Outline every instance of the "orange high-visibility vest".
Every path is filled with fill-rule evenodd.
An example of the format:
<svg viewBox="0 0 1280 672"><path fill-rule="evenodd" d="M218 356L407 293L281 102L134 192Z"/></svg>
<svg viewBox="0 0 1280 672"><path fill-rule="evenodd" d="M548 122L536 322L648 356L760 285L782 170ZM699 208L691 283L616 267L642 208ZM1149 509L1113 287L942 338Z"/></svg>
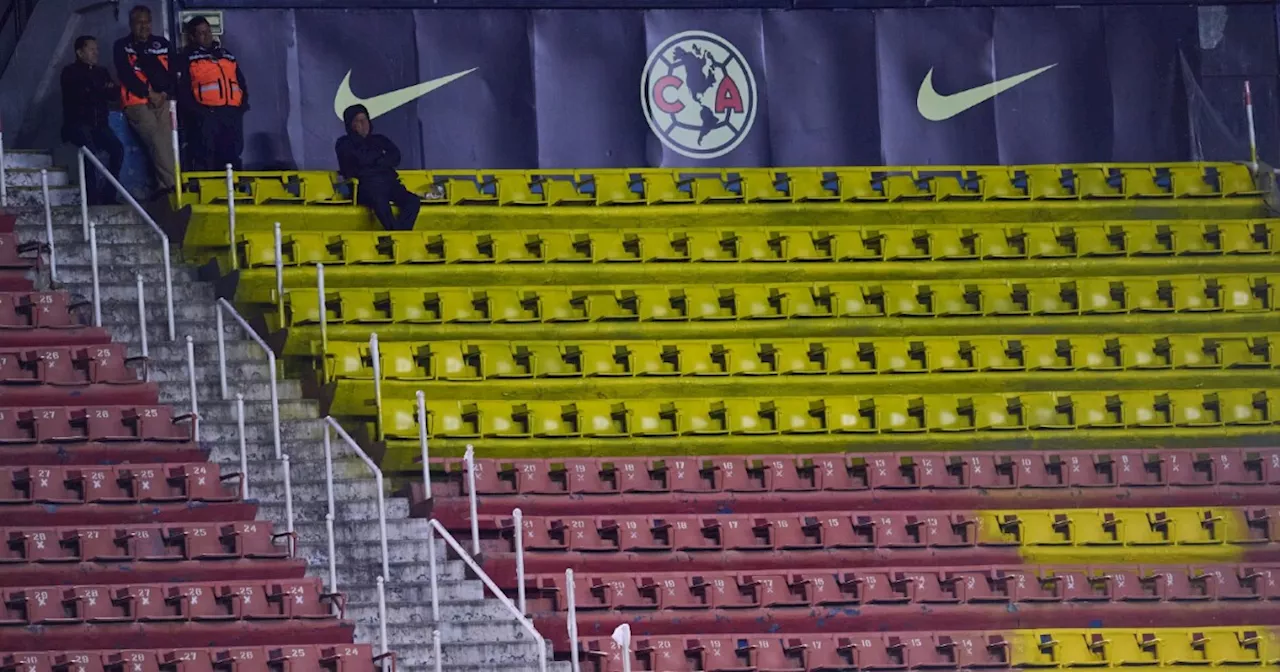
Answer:
<svg viewBox="0 0 1280 672"><path fill-rule="evenodd" d="M189 70L193 96L197 103L211 107L240 107L243 100L243 94L237 78L237 66L234 56L224 53L217 55L204 52L197 52L190 55Z"/></svg>
<svg viewBox="0 0 1280 672"><path fill-rule="evenodd" d="M125 50L129 63L138 79L144 83L148 82L147 78L142 69L138 64L138 55L132 45L126 45ZM122 107L144 104L149 102L147 98L139 97L135 95L122 85L121 90ZM158 43L153 40L146 53L156 56L161 64L165 69L169 69L169 61L167 49L161 48L155 48Z"/></svg>

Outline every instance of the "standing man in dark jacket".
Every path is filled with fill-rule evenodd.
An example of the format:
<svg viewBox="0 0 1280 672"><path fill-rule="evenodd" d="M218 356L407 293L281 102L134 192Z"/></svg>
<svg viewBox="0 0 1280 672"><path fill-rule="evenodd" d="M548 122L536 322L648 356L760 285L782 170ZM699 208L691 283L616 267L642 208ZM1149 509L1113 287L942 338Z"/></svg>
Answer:
<svg viewBox="0 0 1280 672"><path fill-rule="evenodd" d="M387 230L413 230L421 204L418 197L403 186L396 171L401 159L400 152L393 142L383 135L373 134L367 109L362 105L352 105L345 110L343 115L347 130L347 134L337 140L335 147L340 173L346 178L358 179L358 202L369 207ZM399 208L399 216L394 215L391 207L393 203Z"/></svg>
<svg viewBox="0 0 1280 672"><path fill-rule="evenodd" d="M162 193L172 191L175 186L175 161L171 138L173 127L168 101L175 91L176 79L173 75L170 62L171 46L166 38L151 33L152 21L151 9L139 4L129 11L131 34L116 41L114 48L114 59L118 77L121 83L121 102L125 116L146 147L152 160L155 180Z"/></svg>
<svg viewBox="0 0 1280 672"><path fill-rule="evenodd" d="M74 44L76 61L64 67L61 73L61 87L63 120L61 134L64 141L87 149L96 155L102 153L107 155L107 167L112 175L118 179L123 162L124 148L107 123L109 110L118 95L117 86L106 69L98 65L99 50L96 38L86 35L77 38ZM86 191L90 203L94 205L112 204L116 202L115 188L91 164L86 170Z"/></svg>
<svg viewBox="0 0 1280 672"><path fill-rule="evenodd" d="M194 153L192 164L195 170L223 171L228 163L237 171L241 169L241 156L243 149L243 115L248 109L248 94L243 74L235 57L214 39L210 24L203 16L197 16L185 24L190 46L184 54L185 61L183 91L186 104L182 108L197 118L198 136L193 139Z"/></svg>

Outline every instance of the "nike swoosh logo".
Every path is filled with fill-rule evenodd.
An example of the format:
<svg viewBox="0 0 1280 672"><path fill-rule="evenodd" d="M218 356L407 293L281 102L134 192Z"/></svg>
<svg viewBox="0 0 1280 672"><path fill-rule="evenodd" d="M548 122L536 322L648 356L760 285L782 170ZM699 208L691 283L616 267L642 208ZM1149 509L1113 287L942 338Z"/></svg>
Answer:
<svg viewBox="0 0 1280 672"><path fill-rule="evenodd" d="M357 98L351 90L349 82L351 75L350 70L340 84L334 100L334 110L337 117L342 120L344 111L351 105L362 104L367 108L371 120L409 103L424 95L444 86L473 72L479 68L466 70L365 99Z"/></svg>
<svg viewBox="0 0 1280 672"><path fill-rule="evenodd" d="M932 82L932 69L926 74L918 92L917 103L918 110L923 117L932 121L941 121L951 118L1031 79L1056 66L1056 63L1050 65L999 80L957 93L945 96L937 93Z"/></svg>

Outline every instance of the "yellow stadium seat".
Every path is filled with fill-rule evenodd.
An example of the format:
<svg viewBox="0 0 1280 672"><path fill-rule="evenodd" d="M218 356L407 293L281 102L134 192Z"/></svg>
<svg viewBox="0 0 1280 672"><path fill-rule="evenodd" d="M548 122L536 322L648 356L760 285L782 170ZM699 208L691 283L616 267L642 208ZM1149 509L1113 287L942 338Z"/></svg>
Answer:
<svg viewBox="0 0 1280 672"><path fill-rule="evenodd" d="M1080 312L1086 314L1107 314L1122 313L1128 311L1126 287L1125 283L1098 278L1083 278L1068 283L1070 290L1074 292Z"/></svg>
<svg viewBox="0 0 1280 672"><path fill-rule="evenodd" d="M383 400L380 416L380 426L384 435L389 438L410 438L417 439L419 435L416 401L406 399L388 398Z"/></svg>
<svg viewBox="0 0 1280 672"><path fill-rule="evenodd" d="M1003 225L973 225L962 229L965 236L974 238L974 246L976 254L981 258L988 259L1023 258L1027 256L1025 250L1020 250L1010 238L1009 232Z"/></svg>
<svg viewBox="0 0 1280 672"><path fill-rule="evenodd" d="M365 290L343 289L338 292L338 321L345 323L381 323L391 321L391 317L389 313L378 308L378 303L375 292Z"/></svg>
<svg viewBox="0 0 1280 672"><path fill-rule="evenodd" d="M328 234L318 233L293 233L285 235L282 244L282 250L286 258L293 264L297 265L321 263L330 264L337 259L329 250Z"/></svg>
<svg viewBox="0 0 1280 672"><path fill-rule="evenodd" d="M741 184L735 180L728 183L718 176L713 177L700 175L684 177L683 181L689 184L689 190L695 203L739 203L743 201L743 194L730 187L740 188Z"/></svg>
<svg viewBox="0 0 1280 672"><path fill-rule="evenodd" d="M931 371L948 372L972 372L978 370L974 363L976 359L971 347L962 348L959 341L953 338L944 337L930 339L925 345L926 361L926 368Z"/></svg>
<svg viewBox="0 0 1280 672"><path fill-rule="evenodd" d="M899 339L880 339L873 342L860 344L860 355L865 358L869 357L874 364L876 371L880 373L926 373L923 360L913 358L907 342Z"/></svg>
<svg viewBox="0 0 1280 672"><path fill-rule="evenodd" d="M868 292L880 296L883 302L885 316L928 316L932 314L928 306L921 302L919 293L914 285L908 282L891 282L870 288Z"/></svg>
<svg viewBox="0 0 1280 672"><path fill-rule="evenodd" d="M986 315L1025 315L1030 313L1030 304L1025 290L1016 292L1014 284L998 281L986 281L975 284L979 293L981 310Z"/></svg>
<svg viewBox="0 0 1280 672"><path fill-rule="evenodd" d="M426 363L424 371L428 379L449 380L478 380L482 377L475 361L464 352L464 347L461 343L454 341L438 341L427 344L424 348Z"/></svg>
<svg viewBox="0 0 1280 672"><path fill-rule="evenodd" d="M1050 315L1059 314L1074 314L1079 312L1078 306L1073 304L1065 294L1063 284L1056 280L1030 280L1014 283L1014 290L1015 294L1021 289L1027 296L1026 302L1030 313Z"/></svg>
<svg viewBox="0 0 1280 672"><path fill-rule="evenodd" d="M681 250L690 261L732 261L736 260L723 245L720 236L715 231L707 230L674 230L672 234L673 245L677 250Z"/></svg>
<svg viewBox="0 0 1280 672"><path fill-rule="evenodd" d="M336 341L328 342L328 348L324 355L324 372L326 380L335 380L341 378L372 379L372 368L367 364L368 358L368 345L364 343Z"/></svg>
<svg viewBox="0 0 1280 672"><path fill-rule="evenodd" d="M729 306L734 303L732 299L722 300L722 294L714 288L708 287L691 286L680 289L673 290L673 305L679 306L688 320L728 320L737 319Z"/></svg>
<svg viewBox="0 0 1280 672"><path fill-rule="evenodd" d="M736 177L731 175L730 184L736 183L739 191L747 203L768 202L792 202L794 190L790 176L781 172L777 172L767 169L743 169L736 172Z"/></svg>
<svg viewBox="0 0 1280 672"><path fill-rule="evenodd" d="M1063 238L1071 241L1077 256L1116 256L1125 255L1122 238L1112 235L1107 226L1102 224L1077 224L1063 227L1060 232Z"/></svg>
<svg viewBox="0 0 1280 672"><path fill-rule="evenodd" d="M548 262L564 263L569 262L590 262L589 250L580 250L575 241L575 234L568 231L540 231L537 235L537 243L540 248L539 257Z"/></svg>
<svg viewBox="0 0 1280 672"><path fill-rule="evenodd" d="M274 233L249 232L238 235L237 251L240 256L240 265L244 268L267 267L275 265L275 258Z"/></svg>
<svg viewBox="0 0 1280 672"><path fill-rule="evenodd" d="M811 169L788 169L786 172L793 200L799 202L816 202L845 200L840 185L840 179L837 174L828 179L823 170Z"/></svg>
<svg viewBox="0 0 1280 672"><path fill-rule="evenodd" d="M912 174L887 174L882 178L882 189L887 199L891 201L932 201L935 197L933 179Z"/></svg>
<svg viewBox="0 0 1280 672"><path fill-rule="evenodd" d="M674 403L667 402L640 400L628 400L624 405L624 409L628 433L632 436L649 437L664 437L677 436L680 432L677 409Z"/></svg>
<svg viewBox="0 0 1280 672"><path fill-rule="evenodd" d="M1220 192L1224 195L1230 197L1261 197L1264 193L1256 187L1248 166L1240 164L1221 164L1216 167Z"/></svg>
<svg viewBox="0 0 1280 672"><path fill-rule="evenodd" d="M293 326L309 324L319 324L322 315L319 297L316 292L304 292L287 293L285 305L285 318L287 326Z"/></svg>
<svg viewBox="0 0 1280 672"><path fill-rule="evenodd" d="M638 376L649 375L668 376L679 375L677 352L674 347L669 350L665 347L653 342L638 342L628 344L626 350L629 370Z"/></svg>
<svg viewBox="0 0 1280 672"><path fill-rule="evenodd" d="M1217 411L1212 404L1208 404L1203 393L1196 391L1169 391L1167 396L1172 407L1172 422L1178 427L1208 427L1221 426L1222 422Z"/></svg>
<svg viewBox="0 0 1280 672"><path fill-rule="evenodd" d="M648 204L691 204L695 202L693 195L688 190L688 183L680 179L676 173L668 171L653 170L644 172L642 176L645 190L645 197Z"/></svg>
<svg viewBox="0 0 1280 672"><path fill-rule="evenodd" d="M1029 198L1025 185L1026 181L1025 174L1019 169L1012 169L1000 167L985 167L977 169L982 196L986 200L1025 200Z"/></svg>
<svg viewBox="0 0 1280 672"><path fill-rule="evenodd" d="M868 248L861 233L857 231L838 231L827 233L820 233L817 239L830 248L833 259L837 261L852 261L878 259L882 256L876 250Z"/></svg>
<svg viewBox="0 0 1280 672"><path fill-rule="evenodd" d="M603 206L644 204L646 200L644 190L644 182L626 171L593 171L591 175L583 175L583 190L590 186L595 195L595 204Z"/></svg>
<svg viewBox="0 0 1280 672"><path fill-rule="evenodd" d="M759 344L760 357L772 370L781 375L806 374L818 374L825 373L811 356L808 345L804 341L796 340L792 341L773 341Z"/></svg>
<svg viewBox="0 0 1280 672"><path fill-rule="evenodd" d="M578 430L583 436L605 438L621 438L627 436L622 405L607 401L580 401L566 405L565 415L572 419Z"/></svg>
<svg viewBox="0 0 1280 672"><path fill-rule="evenodd" d="M541 248L536 243L531 243L528 236L522 232L510 231L500 231L482 234L478 236L476 247L480 255L499 263L541 262L540 252Z"/></svg>
<svg viewBox="0 0 1280 672"><path fill-rule="evenodd" d="M1166 232L1161 233L1161 227L1152 222L1127 222L1119 227L1113 227L1112 236L1118 239L1123 251L1130 255L1169 255L1175 253L1172 236Z"/></svg>
<svg viewBox="0 0 1280 672"><path fill-rule="evenodd" d="M417 345L399 342L379 342L379 351L381 362L381 373L384 378L417 381L430 379L428 372L423 360L419 357Z"/></svg>
<svg viewBox="0 0 1280 672"><path fill-rule="evenodd" d="M1126 427L1148 428L1157 427L1169 427L1173 425L1172 405L1170 400L1167 396L1161 395L1155 398L1150 392L1123 392L1118 395L1121 412L1122 424Z"/></svg>
<svg viewBox="0 0 1280 672"><path fill-rule="evenodd" d="M529 357L526 349L518 352L505 342L499 342L468 346L468 354L473 358L478 356L480 372L483 378L529 378L533 376L531 357Z"/></svg>
<svg viewBox="0 0 1280 672"><path fill-rule="evenodd" d="M1072 405L1068 399L1060 402L1052 393L1022 393L1015 398L1017 406L1021 413L1021 421L1028 429L1073 429L1072 414Z"/></svg>
<svg viewBox="0 0 1280 672"><path fill-rule="evenodd" d="M588 377L598 376L613 377L631 375L624 366L625 362L620 362L616 356L614 346L606 342L585 342L564 346L563 351L565 361L575 366L582 375Z"/></svg>
<svg viewBox="0 0 1280 672"><path fill-rule="evenodd" d="M1082 428L1118 428L1124 426L1119 398L1113 399L1106 395L1095 393L1074 393L1059 397L1059 401L1069 398L1075 426Z"/></svg>
<svg viewBox="0 0 1280 672"><path fill-rule="evenodd" d="M1067 343L1070 350L1070 362L1075 370L1105 371L1122 369L1121 355L1118 343L1112 344L1105 338L1093 336L1072 336Z"/></svg>
<svg viewBox="0 0 1280 672"><path fill-rule="evenodd" d="M1215 188L1213 184L1209 179L1202 165L1194 165L1190 166L1173 166L1169 168L1170 175L1171 189L1176 198L1216 198L1222 196L1222 192Z"/></svg>
<svg viewBox="0 0 1280 672"><path fill-rule="evenodd" d="M856 343L833 340L819 344L813 344L819 348L815 351L821 358L821 367L823 371L833 374L876 373L872 362L863 358L859 347ZM810 352L814 352L812 345Z"/></svg>
<svg viewBox="0 0 1280 672"><path fill-rule="evenodd" d="M1120 355L1120 366L1125 369L1167 369L1173 367L1166 354L1161 352L1153 337L1147 336L1121 336L1108 340L1108 348L1116 348Z"/></svg>
<svg viewBox="0 0 1280 672"><path fill-rule="evenodd" d="M723 366L722 361L717 361L712 355L711 344L706 342L683 342L676 346L677 369L681 375L728 375Z"/></svg>
<svg viewBox="0 0 1280 672"><path fill-rule="evenodd" d="M1272 403L1265 392L1256 392L1245 390L1227 390L1216 393L1220 416L1227 425L1266 425L1274 422Z"/></svg>
<svg viewBox="0 0 1280 672"><path fill-rule="evenodd" d="M830 308L823 302L818 301L809 287L789 285L781 288L774 288L770 290L769 300L775 311L780 315L791 318L808 318L831 317Z"/></svg>
<svg viewBox="0 0 1280 672"><path fill-rule="evenodd" d="M441 248L432 249L430 242L434 239L434 235L414 232L395 232L384 235L390 241L392 261L396 264L408 264L441 263L445 261L441 253Z"/></svg>
<svg viewBox="0 0 1280 672"><path fill-rule="evenodd" d="M924 248L929 250L933 259L944 260L955 260L976 259L979 255L976 246L977 236L965 234L960 228L946 227L948 228L927 229L923 234L928 238Z"/></svg>
<svg viewBox="0 0 1280 672"><path fill-rule="evenodd" d="M441 321L440 313L438 307L428 305L422 291L414 289L393 289L377 294L377 302L389 316L392 323L423 324L435 324Z"/></svg>
<svg viewBox="0 0 1280 672"><path fill-rule="evenodd" d="M869 232L865 238L866 242L873 244L878 248L880 257L887 261L902 260L923 260L931 258L927 245L928 241L917 236L913 230L901 228L887 228L873 232Z"/></svg>
<svg viewBox="0 0 1280 672"><path fill-rule="evenodd" d="M1123 174L1104 167L1092 166L1074 166L1070 168L1074 180L1076 193L1081 199L1108 199L1125 197L1125 188Z"/></svg>
<svg viewBox="0 0 1280 672"><path fill-rule="evenodd" d="M1057 338L1050 336L1029 336L1013 339L1009 339L1007 343L1008 350L1018 354L1021 361L1027 371L1068 371L1075 368L1071 361L1069 349L1062 346Z"/></svg>
<svg viewBox="0 0 1280 672"><path fill-rule="evenodd" d="M876 431L874 424L874 407L869 407L864 411L859 400L854 398L829 397L821 400L816 405L818 411L822 413L824 417L823 424L829 431L841 433L872 433Z"/></svg>
<svg viewBox="0 0 1280 672"><path fill-rule="evenodd" d="M920 291L926 295L931 306L931 313L941 316L976 316L982 314L982 309L979 303L978 293L963 285L943 283L932 283L920 286Z"/></svg>
<svg viewBox="0 0 1280 672"><path fill-rule="evenodd" d="M563 407L557 402L529 402L513 405L512 410L512 420L522 426L529 435L536 437L569 437L579 435L572 423L566 418Z"/></svg>
<svg viewBox="0 0 1280 672"><path fill-rule="evenodd" d="M773 425L783 434L801 434L826 433L826 424L821 402L816 402L817 408L813 408L815 403L803 398L782 398L764 402L761 409L761 415L772 418Z"/></svg>
<svg viewBox="0 0 1280 672"><path fill-rule="evenodd" d="M1172 198L1174 194L1171 189L1170 179L1167 173L1160 174L1160 169L1152 167L1127 167L1122 170L1123 180L1122 184L1125 195L1130 198L1155 199Z"/></svg>
<svg viewBox="0 0 1280 672"><path fill-rule="evenodd" d="M1008 399L1000 395L985 394L987 395L975 395L959 402L958 407L972 415L975 430L1017 430L1026 429L1017 411L1011 411Z"/></svg>
<svg viewBox="0 0 1280 672"><path fill-rule="evenodd" d="M482 436L516 438L529 436L525 423L517 421L513 416L513 409L511 405L505 402L497 401L480 401L474 403L464 404L463 409L463 419L467 424L476 427L476 432Z"/></svg>
<svg viewBox="0 0 1280 672"><path fill-rule="evenodd" d="M931 178L932 188L936 195L938 201L970 201L983 200L984 192L979 174L961 172L953 175L936 175Z"/></svg>
<svg viewBox="0 0 1280 672"><path fill-rule="evenodd" d="M544 175L537 178L543 194L543 200L549 205L554 205L595 204L597 200L595 195L583 192L582 183L574 176L570 175L550 176Z"/></svg>
<svg viewBox="0 0 1280 672"><path fill-rule="evenodd" d="M450 175L446 184L446 190L449 202L454 205L473 205L498 204L499 198L496 177L492 175L473 174L475 175Z"/></svg>
<svg viewBox="0 0 1280 672"><path fill-rule="evenodd" d="M885 201L889 198L883 185L883 180L876 180L869 169L846 169L836 168L832 170L836 176L840 201Z"/></svg>
<svg viewBox="0 0 1280 672"><path fill-rule="evenodd" d="M641 288L623 290L619 302L640 321L681 321L686 318L673 304L670 291L664 288Z"/></svg>
<svg viewBox="0 0 1280 672"><path fill-rule="evenodd" d="M962 339L961 346L967 345L970 350L974 367L980 371L1012 371L1025 370L1026 366L1020 356L1012 356L1010 347L1000 338L982 337ZM1020 344L1016 352L1021 353Z"/></svg>
<svg viewBox="0 0 1280 672"><path fill-rule="evenodd" d="M1222 364L1228 368L1272 368L1274 364L1271 342L1267 337L1256 337L1252 338L1230 338L1214 339L1219 350Z"/></svg>
<svg viewBox="0 0 1280 672"><path fill-rule="evenodd" d="M634 321L639 318L635 313L629 310L619 301L619 297L611 292L599 291L576 297L575 301L582 304L585 313L589 321Z"/></svg>
<svg viewBox="0 0 1280 672"><path fill-rule="evenodd" d="M496 323L511 323L534 322L539 321L539 316L535 313L533 302L526 302L521 292L515 289L488 289L475 292L474 305L482 308L490 320Z"/></svg>
<svg viewBox="0 0 1280 672"><path fill-rule="evenodd" d="M537 308L537 314L542 322L575 322L588 320L582 305L575 301L568 290L556 287L545 287L538 287L537 292L531 292L526 295L525 301L535 301Z"/></svg>
<svg viewBox="0 0 1280 672"><path fill-rule="evenodd" d="M742 228L734 231L723 238L723 243L730 248L732 257L739 261L784 261L770 244L770 237L765 230Z"/></svg>
<svg viewBox="0 0 1280 672"><path fill-rule="evenodd" d="M876 422L876 428L881 432L904 433L927 432L928 428L925 424L923 408L918 397L910 397L899 395L879 395L874 398L874 410Z"/></svg>
<svg viewBox="0 0 1280 672"><path fill-rule="evenodd" d="M426 402L429 429L430 435L457 438L478 438L482 436L481 430L475 413L465 413L462 402L439 400L428 398Z"/></svg>
<svg viewBox="0 0 1280 672"><path fill-rule="evenodd" d="M365 232L353 232L349 231L339 234L335 240L331 240L329 247L338 251L338 258L345 264L371 264L394 263L395 259L387 254L390 250L390 239L384 234Z"/></svg>
<svg viewBox="0 0 1280 672"><path fill-rule="evenodd" d="M1069 200L1077 198L1076 193L1066 187L1064 183L1062 169L1056 166L1029 166L1024 169L1027 182L1027 191L1031 198L1037 200Z"/></svg>
<svg viewBox="0 0 1280 672"><path fill-rule="evenodd" d="M818 249L812 236L809 231L789 231L774 232L769 241L770 247L776 249L781 260L794 261L828 261L832 258L830 254Z"/></svg>
<svg viewBox="0 0 1280 672"><path fill-rule="evenodd" d="M648 262L671 262L688 260L687 254L677 250L673 244L671 233L664 230L638 231L624 234L624 242L634 247L634 254L638 259Z"/></svg>
<svg viewBox="0 0 1280 672"><path fill-rule="evenodd" d="M1035 258L1050 258L1075 256L1074 250L1064 244L1055 229L1048 227L1033 225L1010 230L1009 237L1019 242L1026 257Z"/></svg>
<svg viewBox="0 0 1280 672"><path fill-rule="evenodd" d="M759 401L746 397L745 399L728 399L712 402L710 411L712 419L722 424L730 434L761 435L776 434L777 432L770 419L762 418Z"/></svg>
<svg viewBox="0 0 1280 672"><path fill-rule="evenodd" d="M554 378L569 377L581 377L580 360L569 361L561 347L553 343L532 343L527 346L527 352L531 365L531 369L535 378L546 377Z"/></svg>
<svg viewBox="0 0 1280 672"><path fill-rule="evenodd" d="M787 316L781 314L770 297L766 288L757 286L739 285L725 292L732 291L733 318L738 319L779 319Z"/></svg>
<svg viewBox="0 0 1280 672"><path fill-rule="evenodd" d="M1146 278L1125 278L1123 285L1123 291L1125 298L1125 305L1130 312L1169 312L1174 310L1172 291L1163 289L1159 281Z"/></svg>

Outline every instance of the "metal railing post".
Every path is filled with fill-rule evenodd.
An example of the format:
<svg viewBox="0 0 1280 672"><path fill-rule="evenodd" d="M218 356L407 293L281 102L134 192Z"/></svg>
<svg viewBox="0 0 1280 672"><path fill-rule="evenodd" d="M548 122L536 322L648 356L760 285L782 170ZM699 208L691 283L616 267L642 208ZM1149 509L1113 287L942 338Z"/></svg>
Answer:
<svg viewBox="0 0 1280 672"><path fill-rule="evenodd" d="M323 368L327 354L327 312L325 282L324 267L322 263L317 263L316 266L319 316L322 347L321 352Z"/></svg>
<svg viewBox="0 0 1280 672"><path fill-rule="evenodd" d="M171 143L173 155L175 203L177 208L182 206L182 174L180 152L180 144L178 126L177 104L176 100L170 100L169 105L169 112L171 127Z"/></svg>
<svg viewBox="0 0 1280 672"><path fill-rule="evenodd" d="M139 315L140 341L141 355L144 359L149 356L147 330L147 323L144 281L141 273L136 273L137 296ZM149 365L146 369L146 378L149 379Z"/></svg>
<svg viewBox="0 0 1280 672"><path fill-rule="evenodd" d="M379 626L381 653L387 653L388 649L388 634L386 618L386 597L385 592L386 576L378 576L376 581L380 619Z"/></svg>
<svg viewBox="0 0 1280 672"><path fill-rule="evenodd" d="M526 603L525 566L523 535L523 517L521 509L517 508L512 511L513 521L514 548L516 559L517 589L517 606L522 614L527 614Z"/></svg>
<svg viewBox="0 0 1280 672"><path fill-rule="evenodd" d="M283 246L281 228L280 222L275 222L273 227L274 241L276 296L275 298L278 316L283 324L284 310L283 252Z"/></svg>
<svg viewBox="0 0 1280 672"><path fill-rule="evenodd" d="M56 247L54 240L51 205L48 187L48 173L47 169L41 169L41 185L45 218L46 231L49 247L50 271L50 277L51 283L55 285L58 283L57 276L57 270Z"/></svg>
<svg viewBox="0 0 1280 672"><path fill-rule="evenodd" d="M79 154L96 168L99 174L111 184L118 194L134 211L161 238L166 292L166 304L169 340L176 340L176 330L174 312L174 304L171 255L168 236L134 198L102 164L98 158L86 149L82 147ZM50 240L52 243L52 234L50 230Z"/></svg>
<svg viewBox="0 0 1280 672"><path fill-rule="evenodd" d="M327 513L325 517L326 523L328 554L329 584L330 592L336 592L338 584L337 576L335 543L335 529L334 531L335 519L333 513Z"/></svg>
<svg viewBox="0 0 1280 672"><path fill-rule="evenodd" d="M277 460L282 458L277 374L275 354L271 349L246 321L225 298L221 298L216 302L225 310L247 335L252 340L260 347L267 356L269 369L274 453Z"/></svg>
<svg viewBox="0 0 1280 672"><path fill-rule="evenodd" d="M474 449L472 445L468 444L464 455L464 463L466 470L470 523L470 527L472 546L472 555L480 555L480 545L477 495L475 491L475 482L476 484Z"/></svg>
<svg viewBox="0 0 1280 672"><path fill-rule="evenodd" d="M438 584L438 575L437 556L435 548L435 534L433 529L429 527L427 535L430 579L432 592L431 597L432 621L437 623L440 617L439 613Z"/></svg>
<svg viewBox="0 0 1280 672"><path fill-rule="evenodd" d="M283 480L285 491L285 498L287 525L287 530L290 534L294 532L294 516L292 492L290 460L289 455L285 454L281 456L280 462L282 466L283 476Z"/></svg>
<svg viewBox="0 0 1280 672"><path fill-rule="evenodd" d="M375 431L377 440L381 441L384 437L383 433L382 404L382 388L381 361L377 333L370 334L369 345L373 371L375 415Z"/></svg>
<svg viewBox="0 0 1280 672"><path fill-rule="evenodd" d="M100 283L98 251L96 229L96 223L91 222L89 226L89 239L92 285L92 294L94 327L102 327Z"/></svg>
<svg viewBox="0 0 1280 672"><path fill-rule="evenodd" d="M417 411L424 489L424 500L429 503L432 498L428 441L426 420L425 393L420 390L416 392Z"/></svg>
<svg viewBox="0 0 1280 672"><path fill-rule="evenodd" d="M188 335L185 337L188 362L189 389L192 419L192 437L194 442L198 443L199 439L199 425L200 423L198 401L196 371L194 342L192 336Z"/></svg>
<svg viewBox="0 0 1280 672"><path fill-rule="evenodd" d="M89 213L87 200L88 194L84 156L82 152L77 152L77 162L78 176L80 188L80 206L82 222L82 234L85 239L88 239L89 231Z"/></svg>
<svg viewBox="0 0 1280 672"><path fill-rule="evenodd" d="M228 224L229 240L231 255L231 267L233 270L238 269L238 254L236 236L236 210L234 182L234 173L232 164L228 163L225 167L226 173L226 183L228 203Z"/></svg>
<svg viewBox="0 0 1280 672"><path fill-rule="evenodd" d="M577 619L576 618L576 594L574 578L574 573L572 569L565 569L566 587L567 613L567 625L571 662L571 672L580 672Z"/></svg>
<svg viewBox="0 0 1280 672"><path fill-rule="evenodd" d="M433 630L432 634L433 646L434 668L435 672L442 672L442 651L440 634L438 630Z"/></svg>
<svg viewBox="0 0 1280 672"><path fill-rule="evenodd" d="M222 398L224 400L228 399L227 366L223 310L221 304L215 304L218 355L219 367L219 379ZM242 397L242 395L237 395L237 397Z"/></svg>
<svg viewBox="0 0 1280 672"><path fill-rule="evenodd" d="M241 471L242 498L246 500L251 499L247 459L247 444L245 428L245 416L244 395L237 392L236 397L237 419L239 443L239 455Z"/></svg>

